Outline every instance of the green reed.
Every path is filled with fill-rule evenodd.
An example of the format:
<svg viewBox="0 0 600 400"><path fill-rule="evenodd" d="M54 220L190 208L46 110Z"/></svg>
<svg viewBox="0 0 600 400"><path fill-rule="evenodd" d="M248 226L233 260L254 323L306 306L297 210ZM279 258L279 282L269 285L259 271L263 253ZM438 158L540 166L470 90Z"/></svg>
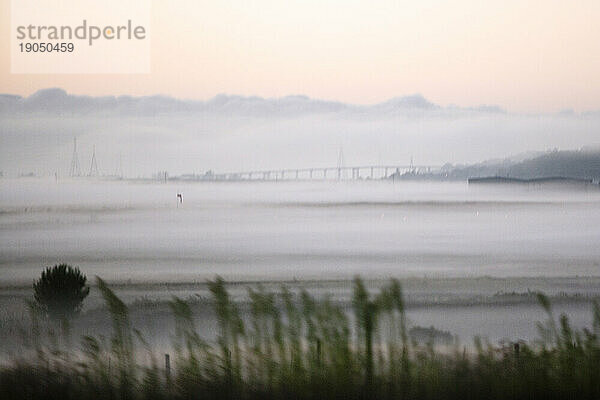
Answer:
<svg viewBox="0 0 600 400"><path fill-rule="evenodd" d="M351 312L328 297L315 298L305 291L294 293L284 286L277 294L260 287L248 289L248 303L233 301L222 278L208 282L217 329L216 342L206 342L200 333L205 326L197 323L192 305L176 297L169 304L174 320L172 370L167 371L142 333L132 328L128 308L100 278L97 283L111 316L112 333L110 338L86 336L78 349L56 344L48 345L38 338L40 329L39 317L32 308L32 337L29 342L35 356L18 359L11 365L0 368L0 399L65 399L95 398L112 399L244 399L285 398L308 399L327 398L360 399L375 398L388 399L557 399L561 398L600 399L600 306L593 303L593 323L590 329L573 329L567 315L555 316L548 298L540 293L537 300L548 316L546 321L538 323L539 339L532 344L521 343L508 346L495 346L476 338L472 352L456 344L452 347L438 348L431 342L425 346L410 340L401 285L393 279L376 294L370 293L360 278L354 279ZM146 354L148 362L140 361L140 354Z"/></svg>

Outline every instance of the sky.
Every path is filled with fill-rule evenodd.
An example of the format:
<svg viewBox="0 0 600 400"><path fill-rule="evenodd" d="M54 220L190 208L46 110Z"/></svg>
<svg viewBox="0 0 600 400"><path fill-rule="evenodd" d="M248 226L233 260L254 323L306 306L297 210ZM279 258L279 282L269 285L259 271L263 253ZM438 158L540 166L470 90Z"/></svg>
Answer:
<svg viewBox="0 0 600 400"><path fill-rule="evenodd" d="M461 0L452 1L260 0L203 1L193 0L154 0L152 4L151 41L151 72L146 74L10 74L10 0L0 0L0 92L27 96L42 88L59 87L74 95L143 95L162 94L184 99L208 99L220 93L277 97L295 94L356 104L373 104L398 96L419 93L436 104L470 107L489 103L515 113L545 113L571 109L580 112L600 109L600 0L558 1L483 1Z"/></svg>

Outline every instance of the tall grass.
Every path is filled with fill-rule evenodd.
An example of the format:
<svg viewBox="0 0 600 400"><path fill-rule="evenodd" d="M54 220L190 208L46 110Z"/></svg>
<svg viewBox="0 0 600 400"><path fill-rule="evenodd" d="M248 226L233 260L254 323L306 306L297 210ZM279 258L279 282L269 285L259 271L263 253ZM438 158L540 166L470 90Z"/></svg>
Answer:
<svg viewBox="0 0 600 400"><path fill-rule="evenodd" d="M565 315L555 316L548 298L540 294L537 299L547 314L547 320L538 324L539 340L531 344L518 344L508 347L491 346L476 338L473 352L467 352L457 344L453 348L440 350L432 344L420 345L409 340L401 284L393 279L374 296L357 277L354 282L351 314L327 298L315 299L306 290L296 294L283 287L279 293L268 292L260 287L249 289L249 304L247 312L243 313L227 292L225 283L220 277L208 283L218 327L217 340L210 343L203 341L195 324L192 306L177 297L169 303L175 321L173 341L174 361L172 370L167 372L141 332L133 330L126 306L99 277L97 283L112 318L112 334L110 338L83 337L78 349L65 349L32 340L36 356L24 358L0 370L0 399L65 399L97 398L112 399L239 399L291 398L300 399L334 398L355 399L377 398L388 399L557 399L561 398L600 399L600 307L596 302L593 307L593 325L590 329L575 330ZM143 362L138 359L145 351L150 362ZM40 331L39 324L33 323L34 332Z"/></svg>

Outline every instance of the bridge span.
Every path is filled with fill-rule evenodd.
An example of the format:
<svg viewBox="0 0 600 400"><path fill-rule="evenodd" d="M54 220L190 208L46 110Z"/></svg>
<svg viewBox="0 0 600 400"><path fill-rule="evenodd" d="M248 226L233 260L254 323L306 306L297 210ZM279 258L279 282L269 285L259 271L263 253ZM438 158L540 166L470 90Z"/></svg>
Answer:
<svg viewBox="0 0 600 400"><path fill-rule="evenodd" d="M301 180L368 180L392 178L401 175L423 175L439 173L441 170L441 166L425 165L359 165L361 166L329 167L320 167L288 169L255 170L238 172L218 173L207 172L206 174L200 175L187 176L183 179L189 179L213 181L278 181Z"/></svg>

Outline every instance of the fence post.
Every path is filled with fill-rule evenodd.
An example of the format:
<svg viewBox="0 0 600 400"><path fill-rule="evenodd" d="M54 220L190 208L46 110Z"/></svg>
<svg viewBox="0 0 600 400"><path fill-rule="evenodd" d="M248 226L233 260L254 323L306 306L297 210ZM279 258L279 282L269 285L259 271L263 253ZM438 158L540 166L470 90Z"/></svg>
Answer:
<svg viewBox="0 0 600 400"><path fill-rule="evenodd" d="M317 362L320 368L321 364L321 340L319 339L317 339L316 346L317 344L317 349L316 347L317 353Z"/></svg>
<svg viewBox="0 0 600 400"><path fill-rule="evenodd" d="M167 383L171 382L170 381L171 376L170 365L170 358L169 354L165 354L165 372Z"/></svg>

